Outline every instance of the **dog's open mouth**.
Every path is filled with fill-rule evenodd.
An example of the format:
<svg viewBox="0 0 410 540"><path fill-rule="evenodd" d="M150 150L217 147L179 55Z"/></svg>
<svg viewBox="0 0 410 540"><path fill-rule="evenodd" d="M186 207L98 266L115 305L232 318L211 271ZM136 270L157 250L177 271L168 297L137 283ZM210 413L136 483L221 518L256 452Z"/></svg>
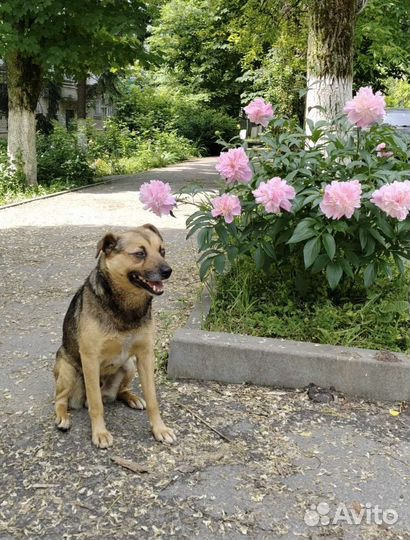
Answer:
<svg viewBox="0 0 410 540"><path fill-rule="evenodd" d="M135 272L131 272L128 276L130 282L134 285L142 288L155 295L159 295L163 294L164 290L164 285L163 281L152 281L144 279L140 275Z"/></svg>

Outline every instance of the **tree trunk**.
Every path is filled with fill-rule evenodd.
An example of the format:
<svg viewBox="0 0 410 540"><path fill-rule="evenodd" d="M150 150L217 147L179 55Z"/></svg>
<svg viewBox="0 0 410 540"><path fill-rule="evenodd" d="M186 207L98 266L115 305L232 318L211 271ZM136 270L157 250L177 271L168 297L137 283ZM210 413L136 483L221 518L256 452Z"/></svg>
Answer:
<svg viewBox="0 0 410 540"><path fill-rule="evenodd" d="M87 75L77 80L77 135L78 143L80 147L83 151L87 151L86 119L87 92L87 87L86 83L87 79Z"/></svg>
<svg viewBox="0 0 410 540"><path fill-rule="evenodd" d="M77 119L86 119L86 85L87 75L77 80Z"/></svg>
<svg viewBox="0 0 410 540"><path fill-rule="evenodd" d="M347 100L352 98L353 58L354 32L358 10L362 7L363 0L310 0L310 12L307 65L307 81L308 89L306 101L306 118L315 121L332 118L342 110ZM312 108L317 106L321 107L325 110Z"/></svg>
<svg viewBox="0 0 410 540"><path fill-rule="evenodd" d="M36 128L35 111L41 88L41 68L30 59L17 53L6 57L8 81L8 154L13 170L20 170L24 174L27 185L37 186Z"/></svg>

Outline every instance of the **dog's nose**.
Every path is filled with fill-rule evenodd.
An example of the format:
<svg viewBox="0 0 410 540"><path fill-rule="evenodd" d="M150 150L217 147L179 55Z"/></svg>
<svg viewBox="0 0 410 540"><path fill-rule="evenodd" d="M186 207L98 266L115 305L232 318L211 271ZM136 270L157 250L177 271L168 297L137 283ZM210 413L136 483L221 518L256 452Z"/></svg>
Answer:
<svg viewBox="0 0 410 540"><path fill-rule="evenodd" d="M172 271L171 267L170 267L166 265L160 267L160 274L162 279L166 279L169 278L172 272Z"/></svg>

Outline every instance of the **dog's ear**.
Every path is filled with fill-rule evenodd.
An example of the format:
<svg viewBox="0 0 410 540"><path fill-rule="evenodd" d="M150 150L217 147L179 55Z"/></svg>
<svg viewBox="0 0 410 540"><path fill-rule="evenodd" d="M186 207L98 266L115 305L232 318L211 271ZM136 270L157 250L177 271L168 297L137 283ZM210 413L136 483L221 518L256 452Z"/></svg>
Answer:
<svg viewBox="0 0 410 540"><path fill-rule="evenodd" d="M109 255L113 250L116 246L118 242L118 237L111 233L107 233L98 243L97 245L97 249L96 258L98 257L101 251L102 251L107 255Z"/></svg>
<svg viewBox="0 0 410 540"><path fill-rule="evenodd" d="M155 233L162 241L163 239L163 238L159 231L154 225L150 224L144 224L143 227L148 229Z"/></svg>

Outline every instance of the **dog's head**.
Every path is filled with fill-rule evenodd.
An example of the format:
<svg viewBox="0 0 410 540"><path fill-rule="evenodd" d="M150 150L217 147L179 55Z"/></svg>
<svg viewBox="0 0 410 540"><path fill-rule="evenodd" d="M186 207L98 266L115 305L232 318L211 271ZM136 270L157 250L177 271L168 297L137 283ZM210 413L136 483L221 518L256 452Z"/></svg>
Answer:
<svg viewBox="0 0 410 540"><path fill-rule="evenodd" d="M125 290L133 288L143 289L152 295L161 295L164 290L163 281L170 277L172 270L165 260L165 252L163 239L156 227L150 224L146 224L133 230L120 234L107 233L97 244L97 258L100 254L104 259L103 264L115 286Z"/></svg>

